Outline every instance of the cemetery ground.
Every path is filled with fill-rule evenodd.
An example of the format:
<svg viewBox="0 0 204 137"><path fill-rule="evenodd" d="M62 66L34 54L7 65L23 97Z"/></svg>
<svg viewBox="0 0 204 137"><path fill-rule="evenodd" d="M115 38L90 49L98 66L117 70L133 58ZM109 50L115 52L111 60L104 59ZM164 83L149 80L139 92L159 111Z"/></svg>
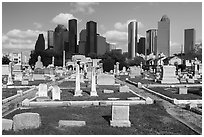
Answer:
<svg viewBox="0 0 204 137"><path fill-rule="evenodd" d="M40 114L42 123L42 126L36 129L28 130L22 130L17 132L11 131L3 131L4 135L8 134L10 135L14 134L18 135L22 134L23 135L44 135L42 134L50 135L55 134L61 135L59 134L82 135L112 135L116 134L125 135L165 135L196 135L196 133L186 126L175 119L175 118L168 114L160 102L155 103L150 105L136 105L130 106L130 115L131 127L121 128L116 127L112 127L108 124L111 118L111 106L98 106L76 107L67 107L41 108L34 108L30 109L18 110L13 113L6 116L5 118L11 119L16 114L27 112L35 112ZM58 120L79 120L86 121L86 125L82 127L76 127L58 128Z"/></svg>

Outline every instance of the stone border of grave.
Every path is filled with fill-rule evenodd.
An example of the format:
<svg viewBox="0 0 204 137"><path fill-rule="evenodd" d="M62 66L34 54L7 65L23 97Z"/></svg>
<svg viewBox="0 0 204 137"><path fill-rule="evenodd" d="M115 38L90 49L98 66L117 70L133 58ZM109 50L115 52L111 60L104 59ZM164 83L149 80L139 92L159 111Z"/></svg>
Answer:
<svg viewBox="0 0 204 137"><path fill-rule="evenodd" d="M147 91L160 97L163 99L164 99L176 105L187 104L191 103L202 104L202 100L180 100L173 98L171 98L169 97L154 91L148 88L143 85L142 84L140 88L141 88ZM181 86L191 87L191 86L184 84L180 85L165 85L163 86L172 87L183 87ZM134 82L127 79L126 78L126 82L127 82L136 86L139 88L137 83ZM193 87L200 86L200 84L199 84L197 85L196 85Z"/></svg>
<svg viewBox="0 0 204 137"><path fill-rule="evenodd" d="M113 104L114 103L129 103L130 105L143 104L150 104L148 99L146 100L119 100L121 101L115 100L107 100L91 101L52 101L40 102L36 102L32 101L30 102L28 101L25 106L25 103L22 104L22 107L57 107L64 106L62 107L77 106L108 106Z"/></svg>

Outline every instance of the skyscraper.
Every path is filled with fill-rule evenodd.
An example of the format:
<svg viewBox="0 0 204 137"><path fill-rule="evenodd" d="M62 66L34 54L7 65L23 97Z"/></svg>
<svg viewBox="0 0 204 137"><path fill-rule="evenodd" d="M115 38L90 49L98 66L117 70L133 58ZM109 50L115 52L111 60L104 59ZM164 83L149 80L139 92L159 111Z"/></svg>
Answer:
<svg viewBox="0 0 204 137"><path fill-rule="evenodd" d="M45 42L43 34L39 34L38 38L35 45L35 51L41 51L45 50Z"/></svg>
<svg viewBox="0 0 204 137"><path fill-rule="evenodd" d="M152 53L156 54L157 46L157 30L155 29L151 29L147 31L146 32L146 45L145 49L146 51L146 55L148 55Z"/></svg>
<svg viewBox="0 0 204 137"><path fill-rule="evenodd" d="M157 46L156 55L161 54L159 53L163 53L166 56L168 56L166 57L170 56L170 20L165 14L158 23L158 29L157 42Z"/></svg>
<svg viewBox="0 0 204 137"><path fill-rule="evenodd" d="M91 52L91 54L93 53L97 54L97 23L93 21L89 21L89 23L88 21L86 25L87 37L86 47L85 50L86 48L85 55L88 56Z"/></svg>
<svg viewBox="0 0 204 137"><path fill-rule="evenodd" d="M47 39L48 37L48 49L53 49L54 47L54 31L52 30L48 30L48 34L47 32L48 36Z"/></svg>
<svg viewBox="0 0 204 137"><path fill-rule="evenodd" d="M195 43L195 29L185 29L184 32L184 53L186 54L192 51L193 51L193 50Z"/></svg>
<svg viewBox="0 0 204 137"><path fill-rule="evenodd" d="M98 35L97 36L97 55L102 55L106 53L107 49L107 47L106 38L102 36Z"/></svg>
<svg viewBox="0 0 204 137"><path fill-rule="evenodd" d="M62 55L64 48L65 41L64 40L64 33L68 32L67 31L66 27L63 25L59 25L55 28L54 37L54 43L55 47L54 45L54 50L57 54Z"/></svg>
<svg viewBox="0 0 204 137"><path fill-rule="evenodd" d="M129 23L128 26L128 58L130 59L134 59L135 56L137 52L137 22L135 21L133 21Z"/></svg>
<svg viewBox="0 0 204 137"><path fill-rule="evenodd" d="M69 26L68 24L69 28L69 45L70 49L69 47L71 53L74 54L72 53L77 53L77 20L76 19L73 19L69 20Z"/></svg>
<svg viewBox="0 0 204 137"><path fill-rule="evenodd" d="M86 29L84 29L80 32L79 37L79 53L83 55L85 55L85 49L86 43L87 39L86 41L87 36Z"/></svg>
<svg viewBox="0 0 204 137"><path fill-rule="evenodd" d="M139 40L138 49L138 53L141 54L145 55L145 37L141 37Z"/></svg>

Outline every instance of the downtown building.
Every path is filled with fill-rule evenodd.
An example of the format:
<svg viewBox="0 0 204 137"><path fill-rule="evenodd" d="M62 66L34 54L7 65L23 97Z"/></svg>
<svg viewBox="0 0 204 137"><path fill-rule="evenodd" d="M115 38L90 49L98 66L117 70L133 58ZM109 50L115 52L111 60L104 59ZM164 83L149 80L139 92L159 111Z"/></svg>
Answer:
<svg viewBox="0 0 204 137"><path fill-rule="evenodd" d="M162 53L167 57L171 56L170 55L170 20L165 14L158 23L158 26L157 41L156 55L160 55Z"/></svg>
<svg viewBox="0 0 204 137"><path fill-rule="evenodd" d="M134 59L135 55L136 57L137 49L137 31L138 33L137 26L137 22L135 21L133 21L129 23L128 26L128 58L130 59Z"/></svg>
<svg viewBox="0 0 204 137"><path fill-rule="evenodd" d="M84 55L85 55L86 42L87 40L86 41L87 37L87 34L86 29L85 29L81 30L81 31L79 35L79 54Z"/></svg>
<svg viewBox="0 0 204 137"><path fill-rule="evenodd" d="M138 47L138 54L142 54L145 55L145 43L146 43L145 39L146 41L145 37L141 37L139 40Z"/></svg>
<svg viewBox="0 0 204 137"><path fill-rule="evenodd" d="M147 31L146 32L146 41L145 54L143 55L148 55L152 53L155 55L156 55L157 47L157 29L151 29Z"/></svg>
<svg viewBox="0 0 204 137"><path fill-rule="evenodd" d="M47 35L48 45L48 49L53 49L54 47L54 31L52 30L48 30Z"/></svg>
<svg viewBox="0 0 204 137"><path fill-rule="evenodd" d="M86 28L86 33L87 37L86 40L85 55L88 56L91 54L97 54L97 23L93 21L89 21L88 23L87 21Z"/></svg>
<svg viewBox="0 0 204 137"><path fill-rule="evenodd" d="M184 53L186 54L193 51L195 43L195 29L185 29L184 32Z"/></svg>
<svg viewBox="0 0 204 137"><path fill-rule="evenodd" d="M77 21L76 19L72 19L67 22L69 22L68 27L69 25L69 46L67 47L70 47L66 50L64 50L70 54L70 55L74 55L74 54L78 53L77 38Z"/></svg>
<svg viewBox="0 0 204 137"><path fill-rule="evenodd" d="M68 45L69 47L68 42L68 37L69 33L67 32L69 32L65 26L60 24L55 28L54 35L54 48L53 48L56 54L61 55L63 54L63 50L67 48Z"/></svg>

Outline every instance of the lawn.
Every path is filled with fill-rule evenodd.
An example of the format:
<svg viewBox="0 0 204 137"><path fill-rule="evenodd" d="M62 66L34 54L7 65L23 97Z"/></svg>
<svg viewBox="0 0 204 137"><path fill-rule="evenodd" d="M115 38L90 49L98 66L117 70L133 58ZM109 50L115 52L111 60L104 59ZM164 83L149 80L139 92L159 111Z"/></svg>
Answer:
<svg viewBox="0 0 204 137"><path fill-rule="evenodd" d="M157 87L153 88L149 88L154 91L162 94L171 98L175 98L179 100L191 100L202 99L202 94L201 96L202 89L198 88L188 88L188 94L178 94L178 88L168 88L160 87Z"/></svg>
<svg viewBox="0 0 204 137"><path fill-rule="evenodd" d="M15 88L2 88L2 99L4 99L17 94L17 90L21 90L25 91L31 88L17 88L19 89Z"/></svg>
<svg viewBox="0 0 204 137"><path fill-rule="evenodd" d="M152 80L150 80L142 78L142 76L136 76L135 78L131 78L128 76L127 76L123 75L125 76L120 76L117 78L123 81L125 81L127 77L130 81L137 82L135 83L139 82L143 84L153 84L157 83Z"/></svg>
<svg viewBox="0 0 204 137"><path fill-rule="evenodd" d="M178 121L168 114L160 103L161 102L157 102L157 103L149 105L140 105L130 106L130 115L131 127L127 128L115 128L110 126L109 122L111 119L111 106L100 106L80 107L76 107L70 106L72 107L40 108L36 108L25 110L18 110L8 115L4 118L12 119L15 114L26 112L30 112L39 113L41 117L42 122L42 126L40 128L31 130L22 130L18 132L8 131L3 131L2 134L5 135L10 135L14 134L19 135L75 135L195 135L196 133ZM58 128L58 120L79 120L86 121L86 126L82 127L75 127L61 128L63 129Z"/></svg>

